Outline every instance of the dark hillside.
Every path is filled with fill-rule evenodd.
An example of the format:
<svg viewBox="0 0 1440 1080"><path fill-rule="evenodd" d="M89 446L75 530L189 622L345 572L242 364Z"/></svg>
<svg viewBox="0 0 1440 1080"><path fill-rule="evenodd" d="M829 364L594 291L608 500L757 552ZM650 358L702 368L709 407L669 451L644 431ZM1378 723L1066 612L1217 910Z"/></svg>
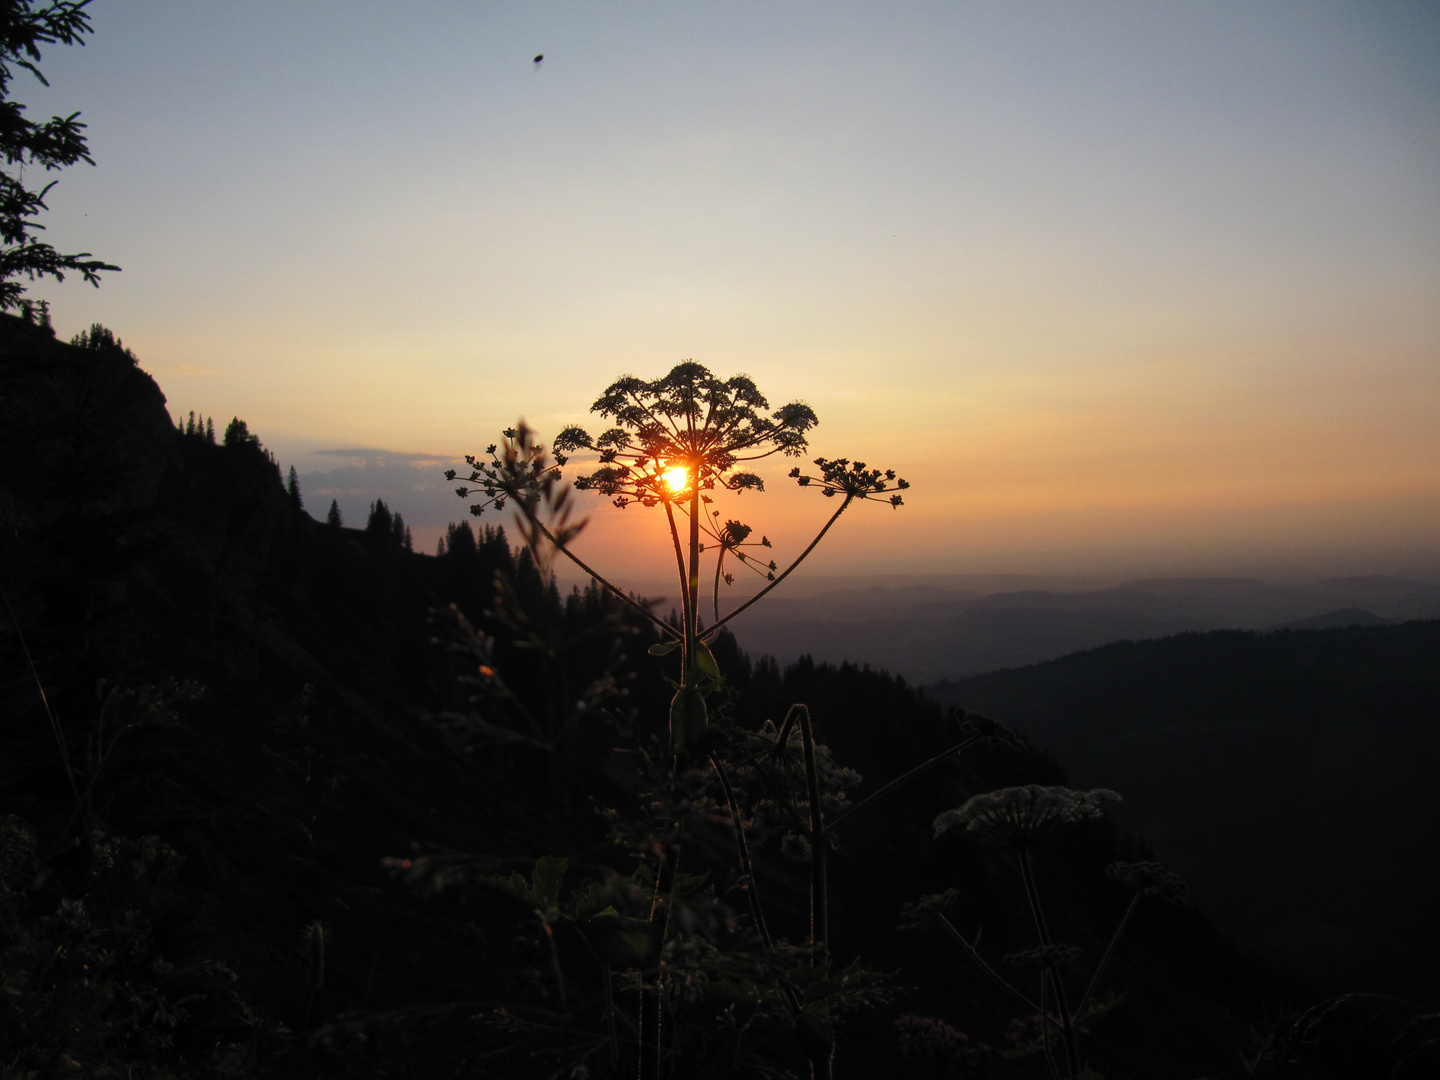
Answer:
<svg viewBox="0 0 1440 1080"><path fill-rule="evenodd" d="M1394 625L1266 632L1223 631L1115 644L1028 668L1001 671L931 688L936 697L986 711L1015 725L1065 761L1077 783L1112 785L1128 797L1116 818L1148 840L1188 878L1205 907L1242 940L1334 989L1362 989L1436 1001L1433 973L1440 954L1433 918L1440 868L1434 857L1440 822L1433 795L1440 742L1440 620Z"/></svg>

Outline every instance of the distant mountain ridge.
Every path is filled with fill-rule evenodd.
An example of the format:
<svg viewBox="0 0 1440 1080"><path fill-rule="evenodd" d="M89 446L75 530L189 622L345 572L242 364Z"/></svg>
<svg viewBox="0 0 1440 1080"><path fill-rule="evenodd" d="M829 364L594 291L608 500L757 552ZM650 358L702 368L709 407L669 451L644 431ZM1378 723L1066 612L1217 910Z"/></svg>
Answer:
<svg viewBox="0 0 1440 1080"><path fill-rule="evenodd" d="M1243 578L1151 578L1099 589L1011 588L986 592L986 587L948 589L930 585L890 585L798 596L780 595L736 622L736 634L751 653L773 655L784 664L806 653L825 661L862 660L923 684L1041 662L1115 641L1148 639L1193 631L1380 624L1418 618L1440 618L1440 583L1372 575L1286 585Z"/></svg>
<svg viewBox="0 0 1440 1080"><path fill-rule="evenodd" d="M1433 972L1440 963L1440 943L1431 931L1435 898L1440 892L1440 864L1434 859L1440 823L1434 792L1440 744L1440 620L1387 625L1263 632L1217 631L1111 644L1039 664L931 685L929 695L1012 724L1063 760L1075 785L1112 787L1127 796L1114 815L1189 879L1195 896L1231 934L1277 961L1323 980L1322 966L1352 988L1435 999Z"/></svg>

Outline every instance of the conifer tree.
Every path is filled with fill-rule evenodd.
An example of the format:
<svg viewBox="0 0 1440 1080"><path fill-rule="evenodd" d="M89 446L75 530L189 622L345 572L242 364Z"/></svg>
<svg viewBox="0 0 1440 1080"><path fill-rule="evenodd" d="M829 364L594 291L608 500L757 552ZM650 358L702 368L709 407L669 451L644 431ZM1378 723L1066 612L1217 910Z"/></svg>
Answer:
<svg viewBox="0 0 1440 1080"><path fill-rule="evenodd" d="M208 443L212 445L216 444L216 438L213 417L206 418L205 429L205 436Z"/></svg>
<svg viewBox="0 0 1440 1080"><path fill-rule="evenodd" d="M196 416L192 409L185 427L185 434L194 436L197 432Z"/></svg>
<svg viewBox="0 0 1440 1080"><path fill-rule="evenodd" d="M292 507L297 511L303 509L303 502L297 472L293 464L289 469L287 483L287 491Z"/></svg>
<svg viewBox="0 0 1440 1080"><path fill-rule="evenodd" d="M259 442L254 435L249 434L247 423L235 416L224 431L223 444L228 447L239 446L249 443Z"/></svg>
<svg viewBox="0 0 1440 1080"><path fill-rule="evenodd" d="M332 527L339 528L343 525L341 512L338 506L338 500L333 499L327 515L326 524Z"/></svg>
<svg viewBox="0 0 1440 1080"><path fill-rule="evenodd" d="M99 323L93 323L89 329L74 336L69 343L73 346L88 351L123 357L133 364L137 363L138 359L132 350L125 347L122 341L107 328Z"/></svg>
<svg viewBox="0 0 1440 1080"><path fill-rule="evenodd" d="M367 534L381 538L390 539L393 534L393 525L391 513L383 500L377 499L371 505L366 527Z"/></svg>
<svg viewBox="0 0 1440 1080"><path fill-rule="evenodd" d="M79 272L85 280L98 287L101 271L119 271L119 267L91 258L90 253L62 254L34 237L45 228L34 219L47 208L45 200L55 181L37 189L26 186L23 180L26 165L35 173L55 171L80 161L93 165L78 112L37 123L24 118L25 105L11 99L11 81L21 67L49 86L38 66L42 45L81 43L92 28L85 8L90 0L57 0L37 9L30 0L0 0L0 155L7 166L0 174L0 311L17 306L26 289L16 277L64 279L68 272Z"/></svg>
<svg viewBox="0 0 1440 1080"><path fill-rule="evenodd" d="M468 521L463 521L457 524L452 522L447 529L447 550L456 559L462 561L469 561L475 558L477 553L477 540Z"/></svg>

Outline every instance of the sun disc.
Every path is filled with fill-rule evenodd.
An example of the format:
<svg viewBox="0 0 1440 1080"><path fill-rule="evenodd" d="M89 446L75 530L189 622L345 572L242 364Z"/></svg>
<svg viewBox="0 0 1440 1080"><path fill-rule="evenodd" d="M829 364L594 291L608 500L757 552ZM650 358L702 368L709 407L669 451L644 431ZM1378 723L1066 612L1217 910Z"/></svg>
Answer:
<svg viewBox="0 0 1440 1080"><path fill-rule="evenodd" d="M688 471L682 466L675 466L666 470L664 474L664 481L671 491L677 493L685 490L689 483Z"/></svg>

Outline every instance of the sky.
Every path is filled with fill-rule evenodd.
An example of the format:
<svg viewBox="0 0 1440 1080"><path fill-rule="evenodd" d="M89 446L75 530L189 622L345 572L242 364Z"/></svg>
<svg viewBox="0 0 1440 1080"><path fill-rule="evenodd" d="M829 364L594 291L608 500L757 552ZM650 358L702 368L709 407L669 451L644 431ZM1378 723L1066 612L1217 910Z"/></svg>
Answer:
<svg viewBox="0 0 1440 1080"><path fill-rule="evenodd" d="M162 386L174 415L239 416L301 481L308 510L322 518L332 496L353 525L377 496L402 513L423 549L465 509L441 474L522 418L543 434L596 422L589 405L622 373L655 379L683 358L753 378L774 405L804 399L820 417L811 452L895 469L912 483L904 507L853 506L811 559L816 573L1440 573L1440 4L1424 0L1254 2L706 2L401 0L95 0L88 44L44 52L48 91L22 73L13 90L34 116L81 111L97 166L66 169L49 199L48 240L123 266L96 291L78 280L38 286L63 337L99 321L119 335ZM623 579L666 565L662 516L596 502L579 550ZM787 480L784 460L731 511L773 539L782 564L808 543L828 507Z"/></svg>

